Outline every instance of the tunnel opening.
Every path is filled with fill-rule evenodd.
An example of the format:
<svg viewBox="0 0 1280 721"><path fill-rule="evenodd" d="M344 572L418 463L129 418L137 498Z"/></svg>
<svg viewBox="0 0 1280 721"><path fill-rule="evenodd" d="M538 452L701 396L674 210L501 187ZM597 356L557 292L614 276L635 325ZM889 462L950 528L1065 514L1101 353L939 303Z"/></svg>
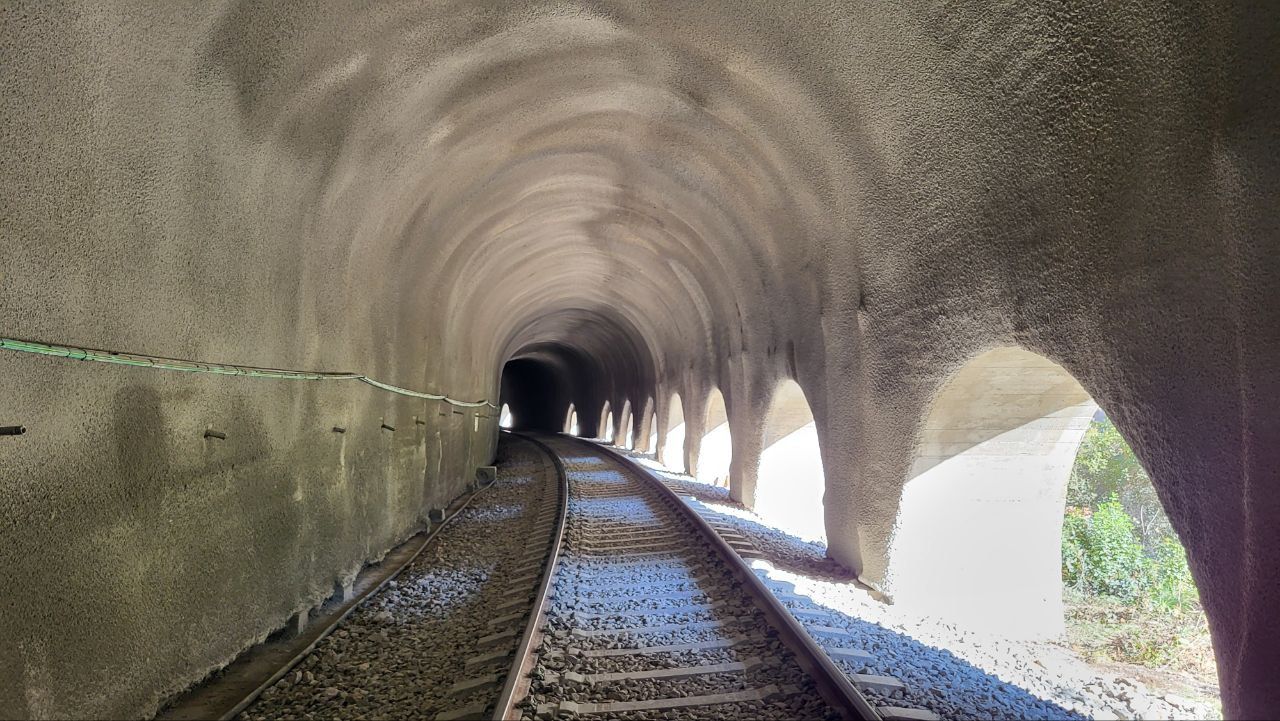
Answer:
<svg viewBox="0 0 1280 721"><path fill-rule="evenodd" d="M641 410L640 422L634 430L634 448L644 453L652 453L656 445L656 415L654 411L654 403L653 396L648 396Z"/></svg>
<svg viewBox="0 0 1280 721"><path fill-rule="evenodd" d="M600 420L598 427L599 431L596 437L609 443L613 442L614 429L613 414L609 402L606 401L603 407Z"/></svg>
<svg viewBox="0 0 1280 721"><path fill-rule="evenodd" d="M512 416L509 404L505 403L502 406L499 416L499 427L505 429L511 429L513 424Z"/></svg>
<svg viewBox="0 0 1280 721"><path fill-rule="evenodd" d="M804 540L825 543L824 505L825 477L816 425L809 404L801 386L788 378L776 387L766 418L753 508L760 517L784 531Z"/></svg>
<svg viewBox="0 0 1280 721"><path fill-rule="evenodd" d="M717 388L713 388L707 400L704 430L701 438L695 476L699 481L721 487L728 487L733 448L731 432L726 405L721 391Z"/></svg>
<svg viewBox="0 0 1280 721"><path fill-rule="evenodd" d="M1070 646L1085 658L1105 663L1132 664L1161 671L1179 693L1211 708L1220 708L1220 695L1202 681L1216 676L1216 662L1204 609L1180 539L1167 516L1148 473L1114 423L1099 408L1086 430L1068 480L1061 558L1067 637Z"/></svg>
<svg viewBox="0 0 1280 721"><path fill-rule="evenodd" d="M685 448L686 425L680 396L678 392L672 394L667 406L667 421L665 437L661 439L661 445L658 449L658 461L669 468L683 472L687 471Z"/></svg>
<svg viewBox="0 0 1280 721"><path fill-rule="evenodd" d="M943 385L921 430L914 459L900 498L898 516L890 546L887 587L897 603L987 634L1029 639L1059 637L1065 631L1060 571L1061 541L1068 478L1082 438L1098 407L1076 379L1060 366L1030 351L1009 347L989 351L970 360Z"/></svg>
<svg viewBox="0 0 1280 721"><path fill-rule="evenodd" d="M887 589L897 603L913 613L936 618L982 637L1027 641L1053 640L1065 643L1105 674L1112 664L1122 664L1131 673L1209 706L1218 705L1217 689L1202 683L1215 672L1208 627L1181 543L1168 521L1150 478L1119 432L1076 378L1063 367L1035 353L1013 346L981 353L962 367L942 386L922 428L908 481L904 485L890 550Z"/></svg>
<svg viewBox="0 0 1280 721"><path fill-rule="evenodd" d="M629 399L625 399L622 407L622 411L619 420L618 427L610 442L620 447L630 450L634 447L634 443L632 435L632 407Z"/></svg>
<svg viewBox="0 0 1280 721"><path fill-rule="evenodd" d="M501 379L501 399L503 407L508 408L510 425L505 427L515 430L555 433L561 431L564 426L562 412L568 397L568 389L557 373L546 361L530 358L517 358L504 364Z"/></svg>

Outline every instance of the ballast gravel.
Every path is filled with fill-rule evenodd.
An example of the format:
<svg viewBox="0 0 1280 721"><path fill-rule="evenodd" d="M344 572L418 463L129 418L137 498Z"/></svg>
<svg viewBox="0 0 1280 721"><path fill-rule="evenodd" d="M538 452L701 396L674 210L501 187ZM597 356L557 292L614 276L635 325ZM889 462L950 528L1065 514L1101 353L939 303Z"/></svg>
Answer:
<svg viewBox="0 0 1280 721"><path fill-rule="evenodd" d="M1217 711L1190 699L1153 693L1133 680L1097 672L1068 649L1051 642L1018 641L975 634L949 623L876 600L843 569L826 557L824 545L799 539L769 525L767 521L730 500L727 488L713 486L664 468L647 455L624 450L634 460L647 467L707 519L730 526L752 543L763 558L752 562L755 571L779 592L807 597L808 603L786 602L787 606L827 612L826 620L801 618L803 624L818 624L843 629L855 639L853 644L872 654L875 660L867 664L840 663L849 673L872 673L896 677L906 685L907 691L890 700L873 691L863 691L873 703L929 709L943 719L1207 719L1219 717Z"/></svg>
<svg viewBox="0 0 1280 721"><path fill-rule="evenodd" d="M562 558L548 610L548 621L529 699L522 705L525 719L547 718L559 702L602 703L666 699L736 692L773 685L787 690L766 700L609 714L608 718L692 721L700 719L819 719L832 717L832 711L820 698L810 678L800 669L790 651L770 635L763 618L714 559L711 550L684 521L659 503L653 490L626 477L613 462L585 450L580 442L557 439L549 444L560 453L570 479L569 512ZM564 674L631 673L658 669L709 665L732 662L752 663L750 669L657 679L634 677L580 684ZM736 642L726 647L588 658L590 651L731 640ZM625 539L651 535L646 530L663 527L675 543L653 552L623 549Z"/></svg>
<svg viewBox="0 0 1280 721"><path fill-rule="evenodd" d="M464 666L478 639L494 631L487 622L502 615L493 611L503 600L504 583L527 550L550 539L530 539L526 529L541 507L544 493L557 494L554 470L543 454L527 441L503 435L499 451L501 462L496 483L482 491L399 576L358 608L293 671L269 689L239 717L247 721L289 719L428 719L477 699L482 701L497 696L497 688L483 687L471 693L449 696L449 689L454 683L507 669L505 663L474 670ZM537 582L531 581L529 591L532 596Z"/></svg>

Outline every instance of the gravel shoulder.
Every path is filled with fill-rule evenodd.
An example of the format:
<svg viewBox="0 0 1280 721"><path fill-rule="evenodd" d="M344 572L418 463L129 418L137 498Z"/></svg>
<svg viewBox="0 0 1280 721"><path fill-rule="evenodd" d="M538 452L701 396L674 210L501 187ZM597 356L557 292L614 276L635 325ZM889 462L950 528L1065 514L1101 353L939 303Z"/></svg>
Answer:
<svg viewBox="0 0 1280 721"><path fill-rule="evenodd" d="M826 557L824 545L800 540L773 527L729 498L728 489L709 485L661 467L650 455L623 451L657 475L704 516L729 525L751 541L764 558L751 562L756 571L777 590L809 598L814 608L828 611L839 627L858 637L876 660L862 671L896 676L907 684L906 705L927 709L946 719L1085 718L1103 719L1140 718L1220 718L1217 708L1172 693L1150 689L1137 673L1120 673L1091 666L1063 643L1019 641L975 634L936 618L913 614L907 609L883 603L840 566Z"/></svg>
<svg viewBox="0 0 1280 721"><path fill-rule="evenodd" d="M320 641L314 652L238 717L246 721L298 718L313 719L427 719L475 700L449 693L451 685L479 675L465 666L478 639L491 632L487 622L499 616L493 609L503 600L499 589L528 545L526 531L543 492L555 493L556 476L548 459L528 441L503 436L497 482L477 496L422 554L381 590L353 612L333 634ZM496 697L496 689L486 688L479 692Z"/></svg>

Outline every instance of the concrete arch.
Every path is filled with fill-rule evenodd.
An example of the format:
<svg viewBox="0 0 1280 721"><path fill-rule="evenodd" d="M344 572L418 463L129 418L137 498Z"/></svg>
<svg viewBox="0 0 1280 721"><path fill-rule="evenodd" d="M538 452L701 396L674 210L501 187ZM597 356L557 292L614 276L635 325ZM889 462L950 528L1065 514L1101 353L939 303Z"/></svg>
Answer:
<svg viewBox="0 0 1280 721"><path fill-rule="evenodd" d="M705 419L701 437L697 448L694 474L700 481L728 488L733 453L732 436L728 413L723 395L718 388L713 388L708 395L705 405Z"/></svg>
<svg viewBox="0 0 1280 721"><path fill-rule="evenodd" d="M981 631L1026 638L1054 636L1063 631L1060 541L1067 481L1079 446L1098 405L1067 370L1039 355L1019 348L1003 347L980 354L955 373L937 395L922 429L908 482L904 485L889 553L886 589L896 601Z"/></svg>
<svg viewBox="0 0 1280 721"><path fill-rule="evenodd" d="M633 447L632 433L633 423L633 410L629 399L624 399L624 401L616 428L610 437L610 441L613 445L629 449Z"/></svg>
<svg viewBox="0 0 1280 721"><path fill-rule="evenodd" d="M764 432L754 495L754 507L758 515L783 530L806 540L826 542L823 503L825 477L816 423L803 389L794 380L786 379L777 386L765 417Z"/></svg>
<svg viewBox="0 0 1280 721"><path fill-rule="evenodd" d="M686 440L686 425L681 397L678 392L673 392L667 404L665 419L665 433L660 433L655 442L659 444L657 460L673 470L683 472L687 469L685 452Z"/></svg>

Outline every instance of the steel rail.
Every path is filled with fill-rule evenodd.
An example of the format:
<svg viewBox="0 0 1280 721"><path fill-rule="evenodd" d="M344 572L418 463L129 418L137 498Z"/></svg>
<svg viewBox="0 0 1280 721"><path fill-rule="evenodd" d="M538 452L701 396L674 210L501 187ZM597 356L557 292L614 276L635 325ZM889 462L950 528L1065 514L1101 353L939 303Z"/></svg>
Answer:
<svg viewBox="0 0 1280 721"><path fill-rule="evenodd" d="M315 650L320 641L332 634L351 614L398 576L430 546L440 532L449 526L470 504L479 495L494 484L480 486L474 491L449 515L423 538L418 548L393 569L379 569L387 572L385 576L347 601L344 610L329 620L309 643L295 652L274 672L244 695L232 707L215 715L190 707L202 705L198 698L186 695L178 699L176 703L162 710L155 718L160 719L216 718L220 721L230 721L251 705L269 688L286 675ZM193 693L198 697L200 687Z"/></svg>
<svg viewBox="0 0 1280 721"><path fill-rule="evenodd" d="M527 696L530 684L529 674L537 664L537 656L535 650L541 642L551 588L560 558L567 518L569 491L566 470L558 453L532 435L507 431L512 434L533 443L549 456L559 478L560 500L554 534L542 578L535 596L534 606L529 615L529 620L513 655L513 662L508 672L491 718L495 721L522 718L516 705Z"/></svg>
<svg viewBox="0 0 1280 721"><path fill-rule="evenodd" d="M824 699L845 718L863 721L882 721L882 717L765 585L746 563L710 525L706 520L649 471L625 455L601 443L571 436L565 436L599 449L648 482L700 532L718 553L729 570L779 633L779 639L795 654L798 664L811 676Z"/></svg>

